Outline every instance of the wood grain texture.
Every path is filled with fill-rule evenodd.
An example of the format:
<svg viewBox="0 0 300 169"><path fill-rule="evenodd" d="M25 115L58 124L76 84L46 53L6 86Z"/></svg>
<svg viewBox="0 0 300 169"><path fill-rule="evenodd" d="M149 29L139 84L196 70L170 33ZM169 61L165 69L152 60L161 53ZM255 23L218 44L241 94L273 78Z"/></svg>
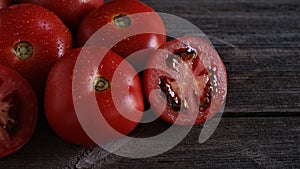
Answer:
<svg viewBox="0 0 300 169"><path fill-rule="evenodd" d="M180 144L173 149L167 152L155 157L143 159L131 159L123 158L110 154L106 157L96 155L104 152L100 149L96 149L90 152L85 161L92 161L92 164L82 162L77 165L78 168L84 167L99 168L175 168L300 168L299 158L300 134L299 127L300 118L293 119L287 118L227 118L222 120L219 126L212 137L208 141L203 144L198 144L198 137L202 126L198 126L192 129L187 138L183 140ZM162 142L168 142L168 140L162 140Z"/></svg>
<svg viewBox="0 0 300 169"><path fill-rule="evenodd" d="M119 157L97 148L85 148L64 143L54 134L46 124L41 123L31 141L23 148L15 154L6 158L0 159L0 168L6 169L33 168L115 168L256 168L300 168L300 65L300 0L256 0L252 1L238 0L174 0L170 1L148 0L141 0L158 11L175 15L184 18L199 27L209 38L222 58L227 68L229 86L224 117L212 137L203 144L199 144L197 140L202 126L196 126L182 142L171 150L158 156L142 159L131 159ZM148 136L168 127L164 122L157 121L151 124L140 126L135 132L138 136ZM180 26L180 31L186 31L184 26Z"/></svg>
<svg viewBox="0 0 300 169"><path fill-rule="evenodd" d="M300 168L300 162L299 158L300 152L300 118L278 117L254 117L250 118L223 118L220 123L215 132L209 140L202 144L198 144L198 139L202 126L195 126L184 140L178 145L169 151L155 157L138 159L132 159L120 157L109 153L99 148L84 149L80 147L67 145L56 138L50 130L43 131L43 133L37 133L28 145L14 155L0 160L0 168L6 169L35 168L89 168L93 169L100 168L167 168L263 168ZM150 127L139 127L144 130L138 135L144 137L149 133L167 126L168 124L158 121ZM163 139L160 144L168 142L170 140Z"/></svg>
<svg viewBox="0 0 300 169"><path fill-rule="evenodd" d="M300 7L300 1L283 1L279 0L271 1L248 1L232 0L224 2L219 0L215 1L204 0L196 1L189 1L173 0L171 4L164 1L144 1L160 12L164 12L176 15L186 19L200 28L210 39L224 61L227 68L229 82L227 102L225 111L227 116L239 116L243 113L254 116L264 116L268 113L272 113L272 115L287 115L299 113L300 107L300 19L299 11Z"/></svg>

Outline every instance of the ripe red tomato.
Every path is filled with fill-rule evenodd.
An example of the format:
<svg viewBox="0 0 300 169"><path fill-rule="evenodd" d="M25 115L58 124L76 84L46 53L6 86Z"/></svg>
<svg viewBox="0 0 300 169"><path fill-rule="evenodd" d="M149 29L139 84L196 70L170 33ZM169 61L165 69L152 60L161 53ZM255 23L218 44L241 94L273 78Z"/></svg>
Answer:
<svg viewBox="0 0 300 169"><path fill-rule="evenodd" d="M160 118L168 122L184 125L192 125L204 122L218 112L224 102L227 91L227 78L225 66L217 53L212 46L205 41L199 38L190 36L184 37L168 42L159 48L160 50L149 60L148 67L144 74L144 83L146 96L148 99L152 90L160 91L153 94L150 99L151 105L156 112L161 115Z"/></svg>
<svg viewBox="0 0 300 169"><path fill-rule="evenodd" d="M12 0L1 0L0 3L0 9L3 8L7 7L12 4Z"/></svg>
<svg viewBox="0 0 300 169"><path fill-rule="evenodd" d="M0 158L9 155L13 153L19 149L28 142L35 128L38 114L37 105L37 100L34 91L28 83L23 77L13 70L4 66L0 65Z"/></svg>
<svg viewBox="0 0 300 169"><path fill-rule="evenodd" d="M157 13L151 8L145 4L139 1L135 0L113 0L106 3L96 10L87 15L82 21L78 29L77 36L77 41L78 45L84 45L87 40L97 31L104 26L108 26L104 31L102 35L95 39L95 44L107 45L108 42L111 42L121 40L119 43L113 44L108 44L113 46L107 46L108 48L112 48L112 50L124 58L133 53L142 49L151 48L157 48L166 42L166 31L163 23L161 19ZM152 33L146 32L151 29ZM144 13L140 15L135 15L139 13ZM132 36L127 37L128 34L131 34ZM142 31L146 31L145 33Z"/></svg>
<svg viewBox="0 0 300 169"><path fill-rule="evenodd" d="M103 47L94 47L92 48L87 48L79 55L84 57L86 67L82 69L88 69L89 73L81 76L79 80L83 87L79 89L77 86L73 86L83 94L76 98L84 100L88 97L96 97L97 103L100 110L106 120L114 129L123 134L127 134L134 129L138 122L142 117L144 105L140 80L132 66L126 62L122 62L124 60L119 56L111 51L107 53L99 66L93 65L97 56L99 51L103 51ZM75 111L74 102L72 98L72 83L74 67L79 54L83 50L79 48L73 50L62 57L52 69L47 81L45 96L45 112L48 121L53 130L64 140L69 143L87 146L95 144L87 135L80 124ZM122 73L123 80L119 79L117 83L112 82L113 75L121 62L123 66ZM115 103L112 97L112 87L120 88L117 92L121 94L125 90L129 90L129 95L124 95L118 96L117 103ZM101 136L103 136L103 142L110 141L115 138L111 138L105 127L101 127ZM135 120L131 121L118 112L116 106L121 106L121 111L130 114ZM90 117L93 121L96 117ZM103 124L100 120L98 124Z"/></svg>
<svg viewBox="0 0 300 169"><path fill-rule="evenodd" d="M103 4L103 0L19 0L19 2L24 3L34 3L42 6L52 11L59 16L72 31L76 31L78 26L80 22L83 18L86 15L90 12L96 9Z"/></svg>
<svg viewBox="0 0 300 169"><path fill-rule="evenodd" d="M1 22L0 29L0 50L1 56L0 63L16 70L27 79L39 96L43 93L47 76L51 68L58 59L68 50L72 48L72 38L68 29L56 15L48 10L40 6L32 4L21 4L11 6L0 11L0 18Z"/></svg>

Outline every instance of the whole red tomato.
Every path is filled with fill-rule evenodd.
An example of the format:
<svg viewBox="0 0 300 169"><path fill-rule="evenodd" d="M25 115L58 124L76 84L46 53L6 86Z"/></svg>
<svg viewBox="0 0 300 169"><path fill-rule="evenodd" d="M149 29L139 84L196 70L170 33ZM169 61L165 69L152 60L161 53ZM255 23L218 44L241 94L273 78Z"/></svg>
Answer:
<svg viewBox="0 0 300 169"><path fill-rule="evenodd" d="M204 122L218 112L224 102L227 91L227 78L225 66L217 53L212 46L205 41L199 38L190 36L188 36L168 42L159 48L159 49L148 62L147 69L144 74L144 83L146 96L149 100L155 112L159 113L160 117L167 122L183 125L192 125ZM150 92L155 90L161 92L152 93Z"/></svg>
<svg viewBox="0 0 300 169"><path fill-rule="evenodd" d="M99 37L95 38L93 44L109 45L106 47L111 48L112 46L112 50L124 58L133 53L140 50L148 48L157 48L166 42L166 31L163 23L160 17L152 8L141 2L136 0L113 0L106 3L96 10L87 15L82 21L79 27L77 34L77 41L78 45L84 45L89 38L96 32L100 29L106 26L103 31ZM108 44L112 42L116 42L115 44Z"/></svg>
<svg viewBox="0 0 300 169"><path fill-rule="evenodd" d="M24 3L34 3L42 6L52 11L59 16L72 31L75 32L80 22L83 18L86 15L90 12L96 9L103 4L103 0L19 0L19 2Z"/></svg>
<svg viewBox="0 0 300 169"><path fill-rule="evenodd" d="M12 4L12 0L1 0L0 3L0 9L3 8L7 7Z"/></svg>
<svg viewBox="0 0 300 169"><path fill-rule="evenodd" d="M142 117L144 105L141 86L139 77L134 69L118 55L113 52L108 52L99 65L95 64L95 59L99 52L103 51L103 47L95 47L91 48L84 48L84 52L81 48L75 49L68 53L58 61L51 71L48 78L45 95L45 111L48 122L54 131L64 140L69 143L87 146L95 144L87 135L83 129L77 117L74 106L74 98L79 99L79 101L83 101L91 97L96 97L97 102L97 106L106 120L114 129L123 134L127 134L134 129L138 122ZM103 122L97 120L97 124L102 125L98 135L102 136L101 141L102 143L116 139L111 136L106 127L104 127ZM72 81L74 77L74 71L81 73L82 69L87 69L89 73L79 76L78 82L82 85L81 88L77 86L72 86ZM74 70L75 65L79 55L84 58L84 63L85 67L79 70ZM121 71L116 74L121 76L116 83L112 81L117 68L122 61L122 67ZM129 114L134 120L132 121L126 118L119 111ZM113 99L112 92L113 88L117 90L118 95L116 99ZM81 95L77 96L72 95L72 90L80 90ZM97 119L96 117L89 117L90 121ZM122 95L128 89L128 95ZM88 114L85 111L80 113ZM120 106L119 110L116 106Z"/></svg>
<svg viewBox="0 0 300 169"><path fill-rule="evenodd" d="M0 65L0 158L11 154L19 149L28 142L35 128L38 114L37 101L34 91L28 83L23 77L13 70L4 66Z"/></svg>
<svg viewBox="0 0 300 169"><path fill-rule="evenodd" d="M68 50L72 48L72 38L70 32L60 19L55 14L40 6L32 4L21 4L11 6L0 11L0 18L1 22L0 29L0 63L14 69L24 76L33 87L39 96L43 94L45 84L47 76L51 68L58 59Z"/></svg>

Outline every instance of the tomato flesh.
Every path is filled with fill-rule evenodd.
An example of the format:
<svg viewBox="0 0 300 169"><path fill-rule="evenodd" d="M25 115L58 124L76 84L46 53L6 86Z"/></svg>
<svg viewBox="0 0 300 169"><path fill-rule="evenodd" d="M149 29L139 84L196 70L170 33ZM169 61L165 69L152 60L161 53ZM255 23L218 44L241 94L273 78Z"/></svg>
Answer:
<svg viewBox="0 0 300 169"><path fill-rule="evenodd" d="M159 49L148 62L148 68L144 74L145 95L150 99L149 97L152 90L159 89L161 93L155 96L151 104L156 112L161 115L160 117L164 120L171 123L175 123L183 125L190 125L199 124L207 120L219 111L225 99L227 88L227 78L225 66L216 51L208 43L201 39L196 37L186 36L166 43L159 48ZM196 108L197 114L195 120L193 117L192 107ZM157 111L161 111L162 101L167 105L162 113Z"/></svg>
<svg viewBox="0 0 300 169"><path fill-rule="evenodd" d="M27 143L31 136L34 130L36 124L38 112L37 107L37 100L33 90L26 80L22 77L16 72L6 67L0 65L0 158L8 155L20 149L23 145Z"/></svg>
<svg viewBox="0 0 300 169"><path fill-rule="evenodd" d="M1 100L0 105L0 123L1 127L9 133L13 131L14 128L17 123L17 109L16 105L18 105L17 100L16 94L13 92L12 92Z"/></svg>

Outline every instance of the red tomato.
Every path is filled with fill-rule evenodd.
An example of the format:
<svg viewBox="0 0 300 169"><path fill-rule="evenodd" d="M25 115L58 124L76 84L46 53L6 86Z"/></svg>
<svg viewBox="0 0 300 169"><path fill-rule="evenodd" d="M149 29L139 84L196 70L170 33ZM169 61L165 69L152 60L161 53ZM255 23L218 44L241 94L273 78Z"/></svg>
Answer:
<svg viewBox="0 0 300 169"><path fill-rule="evenodd" d="M189 125L198 124L204 122L219 111L224 101L227 91L227 78L225 66L217 53L212 46L205 41L199 38L190 36L186 36L169 42L160 47L160 50L149 60L148 67L144 74L144 83L146 96L148 99L152 90L161 91L156 93L153 97L149 99L154 110L161 115L160 117L164 120L171 123L176 123L182 125ZM195 107L197 109L190 110ZM162 106L167 105L166 108Z"/></svg>
<svg viewBox="0 0 300 169"><path fill-rule="evenodd" d="M34 3L42 6L52 11L60 17L72 31L76 31L79 24L83 17L89 13L90 12L96 9L103 4L103 0L19 0L19 2L24 3Z"/></svg>
<svg viewBox="0 0 300 169"><path fill-rule="evenodd" d="M3 8L7 7L12 4L12 0L1 0L0 3L0 9Z"/></svg>
<svg viewBox="0 0 300 169"><path fill-rule="evenodd" d="M114 45L112 50L117 53L124 58L133 53L142 49L151 48L157 48L166 42L166 31L163 23L161 19L157 13L151 8L145 4L139 1L135 0L113 0L106 3L96 10L87 15L82 21L79 27L77 34L77 41L78 45L84 45L87 40L97 31L104 26L108 26L104 31L102 35L95 39L95 44L107 45L108 42L112 42L116 41L120 43L108 44L109 45ZM148 34L146 30L147 30L151 30L153 32ZM132 14L137 14L140 13L145 13L138 16ZM106 47L110 48L113 46L108 46ZM133 35L128 37L128 34ZM145 30L146 32L142 32Z"/></svg>
<svg viewBox="0 0 300 169"><path fill-rule="evenodd" d="M84 54L81 54L86 62L86 67L89 71L89 74L85 76L80 76L79 80L84 86L81 91L82 95L77 99L85 99L85 97L96 97L97 103L100 110L106 120L114 129L123 134L127 134L134 129L138 122L142 117L144 105L140 80L132 66L126 62L122 63L123 67L122 71L126 76L122 75L125 80L120 80L116 83L112 82L113 76L118 66L124 60L119 56L111 51L107 53L99 66L92 65L98 52L104 49L100 47L96 47L94 48L85 48ZM72 82L75 63L82 48L78 48L73 50L65 55L62 59L58 61L51 71L48 78L45 95L45 112L49 123L53 130L64 140L69 143L87 146L94 144L84 131L80 124L76 114L72 97ZM112 87L121 87L121 90L129 90L129 95L121 96L118 99L118 103L114 103L112 96ZM120 114L116 108L117 104L122 104L121 110L134 116L135 122L129 120ZM103 137L103 142L110 141L115 138L111 138L105 127L101 127L101 134ZM90 117L93 121L96 118ZM77 86L73 86L74 87L79 90Z"/></svg>
<svg viewBox="0 0 300 169"><path fill-rule="evenodd" d="M13 153L19 149L25 144L27 143L32 135L35 128L38 114L37 105L37 100L34 91L25 79L15 71L1 65L0 66L0 158L8 155Z"/></svg>
<svg viewBox="0 0 300 169"><path fill-rule="evenodd" d="M72 48L72 38L70 33L66 26L62 22L55 14L40 6L32 4L22 4L18 5L14 5L0 11L0 18L1 22L0 29L0 51L1 55L0 64L13 68L26 78L36 91L39 96L43 93L46 80L48 74L55 62L68 50Z"/></svg>

